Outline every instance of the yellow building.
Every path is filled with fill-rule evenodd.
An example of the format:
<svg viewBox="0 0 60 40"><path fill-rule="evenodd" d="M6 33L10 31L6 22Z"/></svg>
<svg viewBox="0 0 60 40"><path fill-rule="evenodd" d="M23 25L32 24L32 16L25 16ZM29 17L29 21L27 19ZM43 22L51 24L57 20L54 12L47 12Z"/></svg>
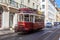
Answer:
<svg viewBox="0 0 60 40"><path fill-rule="evenodd" d="M60 22L60 13L59 11L56 15L56 22Z"/></svg>
<svg viewBox="0 0 60 40"><path fill-rule="evenodd" d="M56 18L56 22L60 22L60 8L56 8L58 12L57 11Z"/></svg>

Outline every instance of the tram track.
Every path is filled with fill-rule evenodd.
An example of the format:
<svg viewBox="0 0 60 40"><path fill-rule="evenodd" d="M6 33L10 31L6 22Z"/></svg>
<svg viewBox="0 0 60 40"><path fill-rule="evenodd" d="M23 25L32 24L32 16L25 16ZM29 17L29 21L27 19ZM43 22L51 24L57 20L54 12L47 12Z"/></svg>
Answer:
<svg viewBox="0 0 60 40"><path fill-rule="evenodd" d="M35 38L36 35L37 37L37 38L41 36L46 34L48 32L42 31L38 31L40 32L30 33L32 34L21 35L22 34L18 35L16 34L18 33L8 35L2 36L0 36L0 40L8 39L15 38L16 39L17 38L21 38L25 39L33 37L31 38Z"/></svg>
<svg viewBox="0 0 60 40"><path fill-rule="evenodd" d="M43 40L53 40L56 35L57 35L58 31L59 30L60 30L60 29L57 29L56 30L52 32L52 33L48 36Z"/></svg>
<svg viewBox="0 0 60 40"><path fill-rule="evenodd" d="M51 35L58 30L53 30L55 31L52 30L48 31L44 30L42 31L35 32L33 33L26 34L20 35L22 34L18 35L17 34L17 33L12 34L3 36L0 36L0 40L45 40L49 38L50 36ZM54 36L54 35L53 34L53 36Z"/></svg>

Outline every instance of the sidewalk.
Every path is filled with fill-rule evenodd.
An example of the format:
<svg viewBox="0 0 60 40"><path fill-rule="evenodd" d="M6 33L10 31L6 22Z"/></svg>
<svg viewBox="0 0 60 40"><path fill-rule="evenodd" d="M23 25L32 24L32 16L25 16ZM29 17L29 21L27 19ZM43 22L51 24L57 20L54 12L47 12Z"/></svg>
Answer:
<svg viewBox="0 0 60 40"><path fill-rule="evenodd" d="M0 30L0 36L4 35L13 34L14 32L10 30Z"/></svg>

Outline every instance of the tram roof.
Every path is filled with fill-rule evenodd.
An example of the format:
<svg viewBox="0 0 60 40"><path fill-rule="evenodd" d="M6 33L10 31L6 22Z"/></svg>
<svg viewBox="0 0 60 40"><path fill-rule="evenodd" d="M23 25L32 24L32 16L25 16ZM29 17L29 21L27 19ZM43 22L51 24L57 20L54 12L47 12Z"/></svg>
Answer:
<svg viewBox="0 0 60 40"><path fill-rule="evenodd" d="M27 8L20 8L19 11L37 11L37 9Z"/></svg>
<svg viewBox="0 0 60 40"><path fill-rule="evenodd" d="M19 13L25 15L27 15L25 14L37 16L42 16L37 14L33 14L31 13L32 14L27 13Z"/></svg>

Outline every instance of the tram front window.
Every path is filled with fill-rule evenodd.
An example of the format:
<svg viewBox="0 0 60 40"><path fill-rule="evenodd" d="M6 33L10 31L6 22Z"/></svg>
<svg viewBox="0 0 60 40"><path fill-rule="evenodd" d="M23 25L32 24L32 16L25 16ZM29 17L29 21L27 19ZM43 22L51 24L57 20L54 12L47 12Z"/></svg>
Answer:
<svg viewBox="0 0 60 40"><path fill-rule="evenodd" d="M24 15L24 21L29 22L29 15Z"/></svg>
<svg viewBox="0 0 60 40"><path fill-rule="evenodd" d="M33 15L30 15L27 14L23 15L19 15L19 20L17 21L23 22L21 21L29 22L33 22Z"/></svg>

